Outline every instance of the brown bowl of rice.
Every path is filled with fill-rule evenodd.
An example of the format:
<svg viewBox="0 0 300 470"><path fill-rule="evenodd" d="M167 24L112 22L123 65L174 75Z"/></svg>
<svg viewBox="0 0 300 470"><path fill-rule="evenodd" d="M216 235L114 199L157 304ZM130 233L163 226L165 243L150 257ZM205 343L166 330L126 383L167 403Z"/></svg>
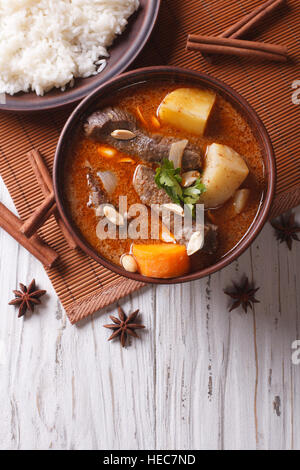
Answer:
<svg viewBox="0 0 300 470"><path fill-rule="evenodd" d="M147 41L155 23L159 9L160 0L99 0L92 2L88 0L78 0L74 2L67 0L59 0L54 3L47 0L12 0L0 3L0 22L1 26L0 43L0 110L25 112L57 108L79 101L99 86L124 70L136 57Z"/></svg>

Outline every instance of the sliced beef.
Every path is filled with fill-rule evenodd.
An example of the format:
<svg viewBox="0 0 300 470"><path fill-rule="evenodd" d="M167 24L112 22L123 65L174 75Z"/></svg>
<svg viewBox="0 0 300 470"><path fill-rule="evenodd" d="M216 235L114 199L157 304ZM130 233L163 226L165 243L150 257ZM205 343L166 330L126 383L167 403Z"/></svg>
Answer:
<svg viewBox="0 0 300 470"><path fill-rule="evenodd" d="M156 184L154 179L155 171L149 167L142 165L138 165L135 171L133 179L133 185L135 190L139 196L143 204L150 206L153 204L164 204L172 202L168 195L163 189L159 189Z"/></svg>
<svg viewBox="0 0 300 470"><path fill-rule="evenodd" d="M90 191L89 196L88 207L92 207L96 209L102 204L107 203L109 202L107 197L105 193L102 190L99 183L96 178L92 173L90 170L87 173L87 181Z"/></svg>
<svg viewBox="0 0 300 470"><path fill-rule="evenodd" d="M204 242L203 251L204 251L209 254L213 254L217 251L218 247L218 227L215 225L208 223L206 223L204 227Z"/></svg>
<svg viewBox="0 0 300 470"><path fill-rule="evenodd" d="M209 254L213 254L217 251L218 247L218 227L209 223L205 223L204 228L204 244L202 249L205 253ZM192 227L183 227L182 232L177 233L176 237L180 238L179 243L187 245L192 235L196 231L201 229L196 226L196 221L193 221Z"/></svg>
<svg viewBox="0 0 300 470"><path fill-rule="evenodd" d="M119 108L106 108L102 111L97 111L90 115L84 125L84 129L87 136L96 140L101 140L105 139L110 138L110 142L115 142L115 139L110 136L113 131L117 129L126 129L131 131L135 133L138 129L137 121L135 117L129 113Z"/></svg>
<svg viewBox="0 0 300 470"><path fill-rule="evenodd" d="M155 174L154 170L144 165L138 165L134 174L133 185L142 202L150 207L153 204L167 204L173 202L164 190L157 187L154 178ZM204 224L204 245L202 249L205 253L211 254L215 253L218 247L218 226L209 223ZM189 228L185 228L180 235L176 234L182 239L178 241L183 244L187 244L193 232L197 230L194 221L193 226ZM171 217L171 222L170 229L174 234L175 218L180 216L173 214Z"/></svg>
<svg viewBox="0 0 300 470"><path fill-rule="evenodd" d="M168 138L158 134L149 133L145 130L140 128L135 117L126 111L118 108L105 108L104 110L95 112L88 117L84 125L84 129L86 136L107 144L127 154L135 156L146 162L162 162L163 159L168 158L170 149L172 143L176 142L176 139ZM184 152L182 162L182 168L186 170L193 169L201 169L203 161L203 150L197 146L188 145ZM118 129L128 129L137 136L131 140L118 140L111 136L111 132Z"/></svg>

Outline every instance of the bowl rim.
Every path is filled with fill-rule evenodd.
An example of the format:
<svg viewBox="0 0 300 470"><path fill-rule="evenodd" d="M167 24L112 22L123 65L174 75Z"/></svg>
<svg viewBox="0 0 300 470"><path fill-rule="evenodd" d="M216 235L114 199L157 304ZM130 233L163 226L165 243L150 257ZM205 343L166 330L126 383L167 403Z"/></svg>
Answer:
<svg viewBox="0 0 300 470"><path fill-rule="evenodd" d="M156 24L162 0L147 0L147 7L148 11L143 21L142 36L138 35L138 41L133 43L126 53L123 55L122 59L115 64L106 76L98 75L99 81L96 83L86 84L77 90L75 85L68 96L62 92L56 99L52 99L48 92L39 98L36 105L26 105L26 100L24 104L10 105L0 104L0 112L29 113L34 113L63 108L77 103L95 91L101 86L104 85L112 79L120 74L131 65L141 52L145 46L151 35ZM19 92L23 94L29 94L24 92ZM32 91L28 93L35 94ZM109 49L114 48L112 45ZM17 94L12 96L17 96Z"/></svg>
<svg viewBox="0 0 300 470"><path fill-rule="evenodd" d="M189 69L171 66L152 66L133 70L113 78L93 91L74 109L64 126L60 135L55 154L53 173L54 192L57 205L60 215L80 248L89 256L109 270L127 278L144 283L157 284L174 284L188 282L206 277L226 267L240 256L254 241L267 221L275 193L276 177L276 168L275 157L272 143L266 128L256 112L248 102L237 92L231 87L222 81L204 73ZM137 83L159 77L160 75L188 79L202 80L214 88L220 90L243 110L247 118L259 132L260 142L265 150L266 188L262 204L253 222L244 236L235 247L215 264L198 271L174 278L156 278L143 276L138 273L131 273L126 271L120 266L116 265L100 255L94 249L84 238L80 233L75 224L67 214L60 194L59 179L59 169L60 161L63 155L63 147L69 131L78 122L94 101L99 100L107 88L117 85L116 88L120 88L131 80Z"/></svg>

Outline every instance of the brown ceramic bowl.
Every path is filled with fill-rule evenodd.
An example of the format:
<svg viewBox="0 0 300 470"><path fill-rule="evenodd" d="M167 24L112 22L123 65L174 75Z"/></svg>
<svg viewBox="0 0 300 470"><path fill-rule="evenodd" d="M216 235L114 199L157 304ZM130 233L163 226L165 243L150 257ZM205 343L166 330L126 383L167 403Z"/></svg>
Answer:
<svg viewBox="0 0 300 470"><path fill-rule="evenodd" d="M120 275L139 281L160 284L174 284L198 279L211 274L225 267L241 255L255 239L267 221L274 194L276 176L275 161L271 141L263 124L255 112L244 98L224 83L208 75L189 70L179 68L159 66L135 70L116 77L100 87L79 104L69 118L61 134L57 147L54 164L54 186L57 205L61 216L81 248L85 252L99 263ZM87 242L77 228L68 212L63 196L64 170L64 164L70 142L74 133L82 123L85 116L103 105L107 105L110 96L120 88L148 80L156 80L161 81L166 80L187 81L213 89L224 96L228 101L232 103L247 120L255 134L260 144L265 165L266 187L264 198L256 218L247 233L235 248L216 263L209 267L180 277L169 279L161 279L145 277L139 274L126 272L123 268L112 263L98 254Z"/></svg>
<svg viewBox="0 0 300 470"><path fill-rule="evenodd" d="M127 68L134 60L147 42L156 21L160 5L160 0L140 0L140 8L129 20L129 22L123 34L115 40L114 44L109 50L110 56L106 68L98 75L83 79L76 79L74 87L70 88L63 92L59 90L55 89L47 93L43 96L37 96L34 92L26 93L19 93L12 96L6 95L6 104L0 104L0 110L18 112L31 112L62 107L72 103L76 103L85 97L101 85Z"/></svg>

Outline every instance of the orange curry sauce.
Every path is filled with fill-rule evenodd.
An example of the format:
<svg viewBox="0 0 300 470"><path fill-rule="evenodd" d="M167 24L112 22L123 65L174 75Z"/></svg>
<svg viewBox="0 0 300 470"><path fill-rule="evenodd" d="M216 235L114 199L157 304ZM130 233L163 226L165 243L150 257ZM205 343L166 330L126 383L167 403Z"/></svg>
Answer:
<svg viewBox="0 0 300 470"><path fill-rule="evenodd" d="M209 255L199 252L192 256L192 271L209 266L217 261L236 246L246 233L256 217L262 198L265 186L263 161L259 145L248 124L235 108L221 96L217 95L217 101L203 137L196 136L159 123L156 117L158 106L169 92L184 85L165 82L161 84L151 82L122 90L110 101L110 105L124 108L136 116L141 126L152 132L157 132L180 139L187 138L190 142L202 147L215 142L227 145L231 147L244 157L250 171L249 175L241 187L251 189L251 194L245 210L238 216L234 211L231 199L220 208L206 212L207 220L219 226L219 250L213 255ZM141 161L130 155L125 155L117 151L105 155L103 151L104 144L85 138L79 128L78 134L70 145L70 150L65 169L66 180L65 189L65 196L71 215L84 237L95 250L114 263L119 265L121 255L130 251L132 240L98 240L96 233L96 228L98 220L93 209L86 206L89 199L89 189L87 183L87 177L86 160L90 163L95 171L111 170L117 175L118 181L117 188L110 198L112 204L118 205L118 199L120 195L127 195L128 205L141 202L132 185L132 179L136 167ZM184 86L192 86L185 82Z"/></svg>

